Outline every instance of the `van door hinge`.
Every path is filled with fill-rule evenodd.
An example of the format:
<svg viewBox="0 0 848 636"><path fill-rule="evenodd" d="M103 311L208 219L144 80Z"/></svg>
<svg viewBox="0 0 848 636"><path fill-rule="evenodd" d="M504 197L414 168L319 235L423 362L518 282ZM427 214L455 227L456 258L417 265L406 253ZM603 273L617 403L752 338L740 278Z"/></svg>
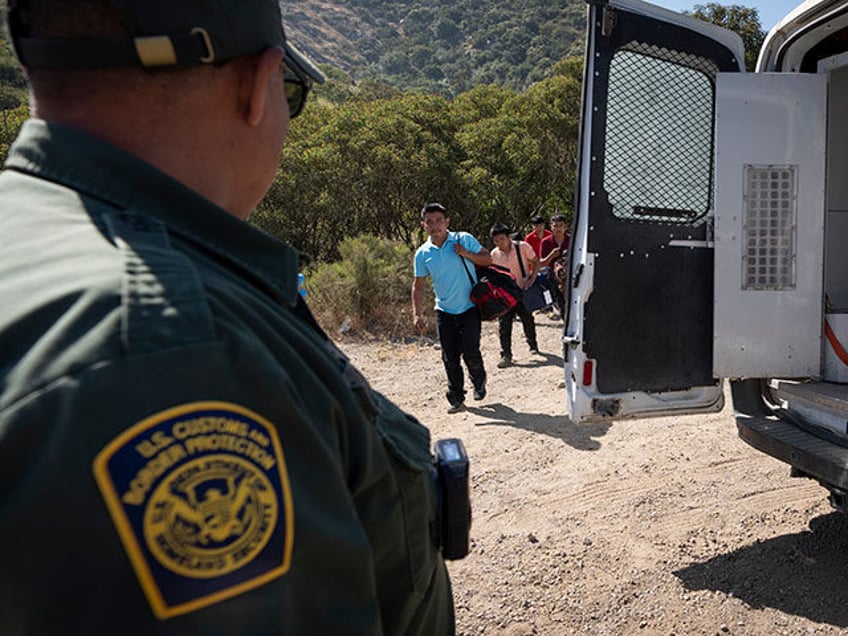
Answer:
<svg viewBox="0 0 848 636"><path fill-rule="evenodd" d="M577 267L573 279L572 287L577 288L579 284L582 273L583 273L584 267L583 263L579 263Z"/></svg>
<svg viewBox="0 0 848 636"><path fill-rule="evenodd" d="M617 16L615 11L607 6L604 5L602 21L602 35L605 37L609 37L615 29L617 21Z"/></svg>

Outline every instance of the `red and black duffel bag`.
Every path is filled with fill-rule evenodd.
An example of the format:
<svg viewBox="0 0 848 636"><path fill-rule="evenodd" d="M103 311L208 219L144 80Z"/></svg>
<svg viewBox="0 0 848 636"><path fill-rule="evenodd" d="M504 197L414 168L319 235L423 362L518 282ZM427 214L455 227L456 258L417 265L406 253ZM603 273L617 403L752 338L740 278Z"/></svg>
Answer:
<svg viewBox="0 0 848 636"><path fill-rule="evenodd" d="M497 265L476 268L477 282L475 283L464 260L462 261L472 285L470 299L477 307L483 320L494 320L506 314L518 303L522 296L522 291L515 278L507 268Z"/></svg>

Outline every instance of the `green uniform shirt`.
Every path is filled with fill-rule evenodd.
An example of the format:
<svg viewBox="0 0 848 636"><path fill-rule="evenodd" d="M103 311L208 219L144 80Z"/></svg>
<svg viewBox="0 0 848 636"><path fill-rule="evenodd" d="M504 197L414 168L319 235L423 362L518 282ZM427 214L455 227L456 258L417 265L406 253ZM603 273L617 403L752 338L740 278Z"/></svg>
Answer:
<svg viewBox="0 0 848 636"><path fill-rule="evenodd" d="M0 634L240 634L453 634L453 607L446 569L432 538L437 511L428 430L372 389L316 327L297 294L297 254L140 160L84 133L35 119L25 123L0 180Z"/></svg>

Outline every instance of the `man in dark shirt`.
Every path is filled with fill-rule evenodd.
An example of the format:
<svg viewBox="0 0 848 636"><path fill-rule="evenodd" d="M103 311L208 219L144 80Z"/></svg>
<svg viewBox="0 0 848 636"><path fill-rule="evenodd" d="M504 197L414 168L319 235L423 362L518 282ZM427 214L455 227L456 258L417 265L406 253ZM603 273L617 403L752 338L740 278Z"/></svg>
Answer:
<svg viewBox="0 0 848 636"><path fill-rule="evenodd" d="M540 249L542 255L541 266L543 271L546 267L556 284L551 286L551 290L554 297L554 302L560 313L560 317L564 315L564 284L568 268L568 254L570 243L570 235L567 230L567 218L560 213L551 218L552 233L543 240Z"/></svg>

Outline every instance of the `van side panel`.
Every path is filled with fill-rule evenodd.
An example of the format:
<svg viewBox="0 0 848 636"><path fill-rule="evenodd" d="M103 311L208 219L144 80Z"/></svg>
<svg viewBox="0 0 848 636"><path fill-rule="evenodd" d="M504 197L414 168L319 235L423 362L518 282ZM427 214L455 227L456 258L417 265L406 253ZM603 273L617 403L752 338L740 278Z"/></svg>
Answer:
<svg viewBox="0 0 848 636"><path fill-rule="evenodd" d="M825 290L830 311L838 313L848 313L848 252L845 248L848 231L848 177L848 126L848 66L844 66L830 72L828 112L833 114L828 123L827 171L831 177L827 182L827 208L825 258Z"/></svg>
<svg viewBox="0 0 848 636"><path fill-rule="evenodd" d="M721 377L737 378L752 377L820 378L821 359L826 112L826 76L822 74L719 74L717 87L716 258L714 372Z"/></svg>

